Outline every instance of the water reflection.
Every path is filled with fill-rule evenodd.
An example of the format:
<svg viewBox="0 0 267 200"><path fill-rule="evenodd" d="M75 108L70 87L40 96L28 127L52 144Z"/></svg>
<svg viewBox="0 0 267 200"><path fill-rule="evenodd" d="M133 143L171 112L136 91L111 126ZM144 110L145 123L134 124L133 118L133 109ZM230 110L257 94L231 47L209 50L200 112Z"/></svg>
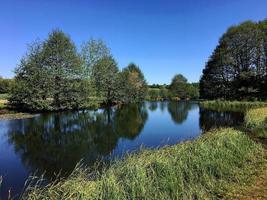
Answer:
<svg viewBox="0 0 267 200"><path fill-rule="evenodd" d="M244 114L239 112L221 112L212 110L208 110L203 108L200 108L199 112L200 112L199 118L200 122L200 125L203 131L207 131L214 128L223 127L232 127L241 125L243 121Z"/></svg>
<svg viewBox="0 0 267 200"><path fill-rule="evenodd" d="M173 102L163 101L161 102L146 102L143 104L135 104L125 105L119 108L80 111L74 112L66 112L43 114L31 119L27 119L6 121L0 121L0 151L3 156L0 156L0 175L4 175L4 184L2 185L0 198L8 194L9 188L13 188L14 193L18 193L23 186L25 180L29 174L38 170L39 174L46 172L46 178L53 178L59 172L63 175L68 175L82 158L87 165L91 165L98 159L110 159L116 156L123 156L126 151L133 151L138 150L142 144L149 148L159 147L167 144L172 145L180 142L198 137L205 130L220 126L230 126L239 124L243 119L238 113L229 113L211 111L200 108L196 102L185 101Z"/></svg>
<svg viewBox="0 0 267 200"><path fill-rule="evenodd" d="M188 101L180 101L178 104L176 101L172 101L168 103L168 110L171 116L173 121L178 124L180 124L184 122L187 118L188 114L188 111L192 109L198 105Z"/></svg>
<svg viewBox="0 0 267 200"><path fill-rule="evenodd" d="M112 153L118 142L119 138L123 138L134 139L140 132L144 126L148 116L146 110L143 105L133 104L117 109L102 110L98 111L69 112L50 114L44 114L32 119L16 121L10 121L10 128L8 134L9 142L13 144L17 153L19 154L24 164L32 171L36 169L41 172L46 171L46 174L50 177L59 172L64 173L70 173L77 164L82 158L86 164L93 164L95 160L106 156Z"/></svg>

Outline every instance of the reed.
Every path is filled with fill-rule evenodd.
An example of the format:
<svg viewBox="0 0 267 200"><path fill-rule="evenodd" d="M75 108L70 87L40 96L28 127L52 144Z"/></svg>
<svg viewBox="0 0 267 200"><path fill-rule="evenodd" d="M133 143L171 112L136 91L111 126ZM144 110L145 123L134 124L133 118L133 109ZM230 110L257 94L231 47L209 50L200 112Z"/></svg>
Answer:
<svg viewBox="0 0 267 200"><path fill-rule="evenodd" d="M251 102L253 101L225 101L217 100L214 100L210 101L204 101L200 102L200 106L204 108L219 111L229 111L244 112L250 109L255 108L263 107L267 106L267 102L257 101Z"/></svg>

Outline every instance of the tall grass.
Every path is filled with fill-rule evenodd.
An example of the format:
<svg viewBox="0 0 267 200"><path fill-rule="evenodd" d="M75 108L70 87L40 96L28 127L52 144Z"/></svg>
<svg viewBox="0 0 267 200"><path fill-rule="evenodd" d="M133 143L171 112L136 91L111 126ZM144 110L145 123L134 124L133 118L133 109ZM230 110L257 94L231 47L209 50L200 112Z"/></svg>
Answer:
<svg viewBox="0 0 267 200"><path fill-rule="evenodd" d="M251 129L255 136L267 138L267 107L263 107L263 108L252 109L246 112L245 119L244 118L246 127Z"/></svg>
<svg viewBox="0 0 267 200"><path fill-rule="evenodd" d="M208 109L219 111L234 111L243 112L250 109L254 108L263 107L267 106L267 102L256 101L252 102L246 101L227 101L214 100L210 101L206 101L200 102L200 106L205 108Z"/></svg>
<svg viewBox="0 0 267 200"><path fill-rule="evenodd" d="M154 150L142 150L141 153L128 155L124 160L117 160L108 167L99 172L96 169L92 174L85 168L77 168L70 177L63 181L53 183L44 188L32 187L28 187L23 196L24 199L216 199L220 198L237 186L248 183L249 177L257 172L258 169L267 162L266 155L262 147L254 142L241 132L231 129L220 129L208 133L194 141Z"/></svg>

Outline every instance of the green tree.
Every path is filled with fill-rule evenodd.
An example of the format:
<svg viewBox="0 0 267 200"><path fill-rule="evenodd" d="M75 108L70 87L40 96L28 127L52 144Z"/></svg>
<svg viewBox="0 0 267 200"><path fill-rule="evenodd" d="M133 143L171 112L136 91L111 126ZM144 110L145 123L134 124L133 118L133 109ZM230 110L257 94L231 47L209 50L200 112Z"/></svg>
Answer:
<svg viewBox="0 0 267 200"><path fill-rule="evenodd" d="M89 97L94 97L96 94L96 89L92 86L94 86L92 82L92 69L97 63L98 62L105 57L111 56L109 48L106 45L101 39L96 40L96 39L91 38L90 40L82 44L81 51L81 55L83 70L83 77L84 75L83 81L84 95L88 97L87 98L88 104L93 99Z"/></svg>
<svg viewBox="0 0 267 200"><path fill-rule="evenodd" d="M14 80L12 79L8 79L2 78L0 75L0 94L9 93L10 93L12 88L14 84Z"/></svg>
<svg viewBox="0 0 267 200"><path fill-rule="evenodd" d="M72 109L80 107L83 100L81 85L82 77L81 62L79 57L77 54L75 46L72 42L69 37L59 30L51 31L51 33L46 41L42 42L34 42L29 48L28 52L22 60L19 66L16 70L15 83L10 99L11 103L21 108L35 111L40 110L57 110Z"/></svg>
<svg viewBox="0 0 267 200"><path fill-rule="evenodd" d="M214 99L218 98L229 99L267 99L266 90L267 84L266 80L267 72L266 58L267 59L266 45L267 25L266 27L267 20L261 21L263 22L256 23L248 21L236 26L230 27L225 34L221 37L218 45L211 56L206 65L200 81L200 94L202 98Z"/></svg>
<svg viewBox="0 0 267 200"><path fill-rule="evenodd" d="M43 54L44 58L43 59L42 64L48 68L49 74L48 78L50 81L50 90L52 95L53 101L53 108L57 110L69 109L78 108L81 104L84 98L81 98L81 94L80 87L82 79L82 73L81 62L80 58L77 53L76 48L74 44L69 37L59 30L55 30L50 34L48 38L44 43Z"/></svg>
<svg viewBox="0 0 267 200"><path fill-rule="evenodd" d="M185 98L189 97L189 95L188 91L189 85L186 78L181 74L178 74L174 76L170 85L170 87L169 87L172 94L172 96L181 98Z"/></svg>
<svg viewBox="0 0 267 200"><path fill-rule="evenodd" d="M120 78L119 83L120 81L120 87L119 91L120 93L119 97L121 101L125 103L136 102L140 102L144 100L146 96L147 92L147 84L144 76L142 72L138 66L133 63L131 63L125 68L124 68L120 74Z"/></svg>
<svg viewBox="0 0 267 200"><path fill-rule="evenodd" d="M110 105L114 101L118 100L118 89L119 85L118 80L119 70L116 61L110 56L106 56L108 57L104 57L97 62L92 68L92 72L91 76L93 85L96 89L96 93L99 98L102 98L105 103Z"/></svg>
<svg viewBox="0 0 267 200"><path fill-rule="evenodd" d="M15 105L19 108L33 110L47 110L51 109L49 101L47 100L51 93L49 85L48 70L42 63L43 57L43 43L38 41L34 41L31 45L28 46L28 51L26 55L22 58L20 63L18 67L16 68L15 73L16 74L14 87L12 89L10 99L11 104Z"/></svg>

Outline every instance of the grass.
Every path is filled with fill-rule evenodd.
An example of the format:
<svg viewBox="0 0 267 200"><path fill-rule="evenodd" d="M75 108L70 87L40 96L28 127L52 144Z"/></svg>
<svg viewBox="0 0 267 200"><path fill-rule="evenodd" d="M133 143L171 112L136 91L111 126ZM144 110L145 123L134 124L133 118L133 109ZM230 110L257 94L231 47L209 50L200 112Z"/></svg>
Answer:
<svg viewBox="0 0 267 200"><path fill-rule="evenodd" d="M34 114L24 113L16 113L18 112L14 113L10 112L11 113L0 114L0 120L5 120L20 119L31 118L35 116Z"/></svg>
<svg viewBox="0 0 267 200"><path fill-rule="evenodd" d="M267 129L267 107L262 108L252 109L248 111L247 112L245 116L245 122L247 127L251 128L262 127L266 127Z"/></svg>
<svg viewBox="0 0 267 200"><path fill-rule="evenodd" d="M244 122L245 120L245 126L251 130L255 136L263 138L267 138L267 107L263 107L263 108L252 109L247 111L245 117Z"/></svg>
<svg viewBox="0 0 267 200"><path fill-rule="evenodd" d="M100 172L96 170L90 173L88 168L78 167L69 178L51 184L45 187L39 187L36 185L27 188L23 196L24 199L219 199L239 187L249 184L252 176L256 175L262 167L267 161L266 153L263 148L241 132L229 128L216 130L205 134L197 140L159 149L151 150L143 150L137 154L130 154L123 160L117 160Z"/></svg>
<svg viewBox="0 0 267 200"><path fill-rule="evenodd" d="M214 100L210 101L204 101L200 102L200 106L204 108L219 111L232 111L243 112L253 108L263 107L267 106L267 102L255 101L254 102L250 101L227 101Z"/></svg>
<svg viewBox="0 0 267 200"><path fill-rule="evenodd" d="M0 109L6 109L7 107L5 103L0 100Z"/></svg>

